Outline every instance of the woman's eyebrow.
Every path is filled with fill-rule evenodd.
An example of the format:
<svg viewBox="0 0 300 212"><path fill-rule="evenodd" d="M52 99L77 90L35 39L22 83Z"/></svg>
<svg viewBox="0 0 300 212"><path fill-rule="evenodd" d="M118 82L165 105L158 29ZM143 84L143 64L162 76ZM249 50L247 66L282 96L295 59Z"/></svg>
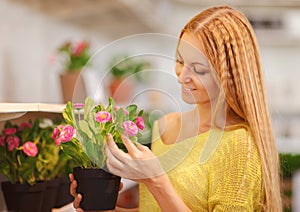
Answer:
<svg viewBox="0 0 300 212"><path fill-rule="evenodd" d="M200 65L205 67L209 67L209 65L203 63L196 61L198 62L192 62L191 65ZM183 58L179 51L177 49L176 53L182 60Z"/></svg>
<svg viewBox="0 0 300 212"><path fill-rule="evenodd" d="M198 62L193 62L190 64L195 65L200 65L206 67L210 67L206 64L205 64Z"/></svg>

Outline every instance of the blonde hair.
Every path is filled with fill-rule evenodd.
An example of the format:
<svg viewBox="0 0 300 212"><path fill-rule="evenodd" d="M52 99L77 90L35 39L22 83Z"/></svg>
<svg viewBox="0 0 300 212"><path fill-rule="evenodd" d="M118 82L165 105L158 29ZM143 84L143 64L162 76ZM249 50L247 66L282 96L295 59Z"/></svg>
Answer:
<svg viewBox="0 0 300 212"><path fill-rule="evenodd" d="M180 39L185 32L193 33L199 39L203 46L203 52L210 62L219 77L221 85L227 106L226 111L227 116L235 114L246 121L249 125L260 154L262 165L262 174L265 198L263 204L264 211L282 211L282 204L280 188L280 176L279 157L271 125L268 108L267 107L265 93L262 76L261 66L257 42L251 25L245 16L240 12L228 6L220 6L207 9L194 17L189 21L180 34Z"/></svg>

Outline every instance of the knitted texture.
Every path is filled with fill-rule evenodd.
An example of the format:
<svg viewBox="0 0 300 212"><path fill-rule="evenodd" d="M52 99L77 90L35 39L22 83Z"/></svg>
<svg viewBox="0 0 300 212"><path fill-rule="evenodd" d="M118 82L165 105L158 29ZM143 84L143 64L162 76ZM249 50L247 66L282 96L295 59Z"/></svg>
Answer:
<svg viewBox="0 0 300 212"><path fill-rule="evenodd" d="M261 163L258 151L249 129L246 125L237 125L229 130L222 131L217 129L213 129L209 131L193 137L184 140L171 145L165 145L162 141L159 135L158 123L156 121L153 126L153 135L152 150L160 160L172 183L176 191L188 207L193 211L261 211L264 197L263 192L262 182ZM140 184L140 200L139 211L161 211L157 203L144 184Z"/></svg>

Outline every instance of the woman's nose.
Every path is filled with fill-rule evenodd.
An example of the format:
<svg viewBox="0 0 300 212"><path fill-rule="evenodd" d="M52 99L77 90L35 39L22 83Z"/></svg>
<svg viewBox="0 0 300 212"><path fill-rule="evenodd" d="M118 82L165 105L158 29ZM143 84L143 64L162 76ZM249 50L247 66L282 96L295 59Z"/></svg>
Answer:
<svg viewBox="0 0 300 212"><path fill-rule="evenodd" d="M191 80L190 76L191 72L188 66L185 65L183 66L177 71L178 81L178 82L182 83L186 83L190 81L191 81Z"/></svg>

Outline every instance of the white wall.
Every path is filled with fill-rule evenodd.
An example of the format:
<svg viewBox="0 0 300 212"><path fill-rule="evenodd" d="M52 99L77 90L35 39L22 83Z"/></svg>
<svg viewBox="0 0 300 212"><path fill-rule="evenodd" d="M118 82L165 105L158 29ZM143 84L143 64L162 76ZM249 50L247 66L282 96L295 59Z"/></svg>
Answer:
<svg viewBox="0 0 300 212"><path fill-rule="evenodd" d="M93 39L84 32L70 26L59 23L49 19L41 14L25 7L2 0L0 3L0 58L0 101L5 102L61 102L60 85L58 82L59 65L50 64L50 58L55 52L57 47L66 40L70 39L81 39L88 38L94 41L96 46L100 43L101 38Z"/></svg>

